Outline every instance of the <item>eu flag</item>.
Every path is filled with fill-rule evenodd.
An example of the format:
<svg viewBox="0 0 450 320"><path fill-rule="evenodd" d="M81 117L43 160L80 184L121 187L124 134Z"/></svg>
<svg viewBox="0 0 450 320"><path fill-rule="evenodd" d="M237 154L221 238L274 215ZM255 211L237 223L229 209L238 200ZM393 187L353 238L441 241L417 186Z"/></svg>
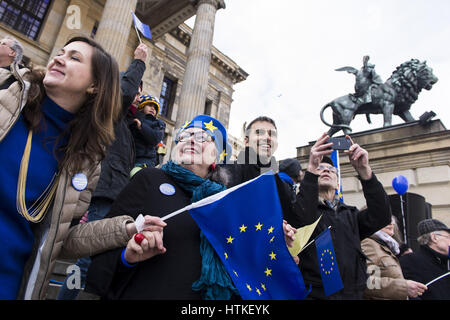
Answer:
<svg viewBox="0 0 450 320"><path fill-rule="evenodd" d="M284 237L282 211L273 174L264 174L252 180L195 203L193 208L188 210L213 247L223 263L242 298L254 300L262 299L267 300L271 299L282 300L304 299L307 294L302 276L299 269L289 252Z"/></svg>
<svg viewBox="0 0 450 320"><path fill-rule="evenodd" d="M323 285L324 290L326 297L342 289L343 285L338 268L337 262L335 256L334 249L331 236L329 229L327 229L319 235L315 240L319 267Z"/></svg>
<svg viewBox="0 0 450 320"><path fill-rule="evenodd" d="M149 26L141 22L139 18L133 13L135 12L130 12L132 13L133 21L135 26L146 38L151 39L152 39L151 31Z"/></svg>

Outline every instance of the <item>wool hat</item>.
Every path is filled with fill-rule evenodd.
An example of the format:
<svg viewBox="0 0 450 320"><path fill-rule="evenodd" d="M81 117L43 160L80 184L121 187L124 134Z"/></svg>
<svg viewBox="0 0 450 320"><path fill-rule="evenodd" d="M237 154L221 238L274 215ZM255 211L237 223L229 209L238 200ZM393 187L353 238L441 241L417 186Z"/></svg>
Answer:
<svg viewBox="0 0 450 320"><path fill-rule="evenodd" d="M280 161L279 170L279 171L284 172L289 176L292 178L297 178L299 174L299 172L302 168L300 162L295 158L290 158Z"/></svg>
<svg viewBox="0 0 450 320"><path fill-rule="evenodd" d="M417 227L419 236L436 231L441 231L441 230L445 231L450 232L450 228L448 228L445 224L440 221L436 219L426 219L419 222Z"/></svg>
<svg viewBox="0 0 450 320"><path fill-rule="evenodd" d="M157 98L150 95L142 95L139 99L138 110L141 110L145 105L152 104L154 105L156 110L156 114L159 114L160 107L159 102Z"/></svg>
<svg viewBox="0 0 450 320"><path fill-rule="evenodd" d="M216 119L210 116L206 115L199 115L190 121L186 121L185 123L178 132L177 136L188 128L195 127L201 128L210 134L213 138L217 148L218 152L218 163L224 163L230 158L232 153L232 149L231 145L227 142L227 133L225 127Z"/></svg>

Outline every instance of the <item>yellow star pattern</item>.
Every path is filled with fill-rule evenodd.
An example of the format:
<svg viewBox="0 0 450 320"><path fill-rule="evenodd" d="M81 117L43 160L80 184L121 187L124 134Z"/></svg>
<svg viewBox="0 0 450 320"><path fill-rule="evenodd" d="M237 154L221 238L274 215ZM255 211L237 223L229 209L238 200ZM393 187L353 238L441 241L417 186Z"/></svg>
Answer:
<svg viewBox="0 0 450 320"><path fill-rule="evenodd" d="M263 225L259 222L256 226L255 224L256 230L256 231L261 230L261 229Z"/></svg>
<svg viewBox="0 0 450 320"><path fill-rule="evenodd" d="M272 260L276 260L276 254L272 251L269 255L271 259Z"/></svg>
<svg viewBox="0 0 450 320"><path fill-rule="evenodd" d="M182 127L181 128L181 129L185 129L190 123L190 121L186 121Z"/></svg>
<svg viewBox="0 0 450 320"><path fill-rule="evenodd" d="M261 295L261 293L258 287L256 290L256 292L257 292L260 297Z"/></svg>
<svg viewBox="0 0 450 320"><path fill-rule="evenodd" d="M272 225L268 230L268 234L272 233L274 229L274 228Z"/></svg>
<svg viewBox="0 0 450 320"><path fill-rule="evenodd" d="M234 270L233 269L233 273L237 276L235 277L239 277L237 272Z"/></svg>
<svg viewBox="0 0 450 320"><path fill-rule="evenodd" d="M230 235L227 239L226 237L227 243L231 243L232 245L232 243L234 239L234 237L233 239Z"/></svg>
<svg viewBox="0 0 450 320"><path fill-rule="evenodd" d="M224 253L225 259L228 259L228 255L225 251Z"/></svg>
<svg viewBox="0 0 450 320"><path fill-rule="evenodd" d="M262 283L260 284L262 289L265 291L266 291L266 288L264 284Z"/></svg>
<svg viewBox="0 0 450 320"><path fill-rule="evenodd" d="M265 273L267 277L271 275L273 274L271 274L272 270L273 269L269 269L268 266L264 272Z"/></svg>
<svg viewBox="0 0 450 320"><path fill-rule="evenodd" d="M269 241L269 242L273 242L274 240L274 235Z"/></svg>
<svg viewBox="0 0 450 320"><path fill-rule="evenodd" d="M225 148L224 151L223 149L219 157L219 161L224 161L226 156L229 154L225 152Z"/></svg>
<svg viewBox="0 0 450 320"><path fill-rule="evenodd" d="M243 224L240 228L240 232L246 232L247 226L246 226Z"/></svg>
<svg viewBox="0 0 450 320"><path fill-rule="evenodd" d="M248 284L246 284L246 288L247 287L249 291L252 291L252 289L250 285Z"/></svg>
<svg viewBox="0 0 450 320"><path fill-rule="evenodd" d="M213 121L212 120L208 123L204 122L205 128L207 129L213 133L215 129L216 131L218 128L213 125Z"/></svg>

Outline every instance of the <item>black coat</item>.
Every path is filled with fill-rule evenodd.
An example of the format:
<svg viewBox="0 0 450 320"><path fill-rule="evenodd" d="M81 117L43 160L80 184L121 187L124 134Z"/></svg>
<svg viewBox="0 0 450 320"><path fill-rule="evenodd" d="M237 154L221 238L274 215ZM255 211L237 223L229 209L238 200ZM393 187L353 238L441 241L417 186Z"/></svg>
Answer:
<svg viewBox="0 0 450 320"><path fill-rule="evenodd" d="M401 256L399 260L401 265L403 274L405 279L413 280L425 284L438 277L450 271L449 268L449 257L435 251L427 246L420 246L419 250L412 253ZM419 299L426 300L450 300L450 275L431 284Z"/></svg>
<svg viewBox="0 0 450 320"><path fill-rule="evenodd" d="M247 146L244 150L239 153L236 163L229 164L222 166L226 169L230 176L230 180L227 186L229 188L250 180L272 169L276 173L278 170L277 162L273 156L268 164L262 164L257 157L257 156L253 149Z"/></svg>
<svg viewBox="0 0 450 320"><path fill-rule="evenodd" d="M122 103L122 111L120 116L114 127L115 135L115 139L112 144L108 147L106 157L101 163L101 174L95 191L93 197L110 199L114 200L119 193L129 181L129 174L135 163L135 150L133 138L129 127L133 118L129 110L129 107L137 94L139 85L145 70L145 64L142 60L136 59L132 61L126 72L122 74L121 79Z"/></svg>
<svg viewBox="0 0 450 320"><path fill-rule="evenodd" d="M199 279L201 271L200 240L200 230L195 222L188 212L184 212L166 221L167 225L164 229L163 243L167 250L165 254L156 256L143 262L139 262L137 266L131 268L123 266L120 256L123 248L112 250L94 257L87 276L86 290L100 296L105 299L201 299L200 294L191 290L192 283ZM183 191L164 171L154 168L147 168L138 172L118 196L112 207L108 217L126 214L136 218L140 213L162 217L190 204L190 196ZM160 191L160 187L163 183L167 183L175 187L175 195L165 195Z"/></svg>
<svg viewBox="0 0 450 320"><path fill-rule="evenodd" d="M141 123L141 129L139 129L135 126L132 126L132 132L134 139L136 151L136 163L145 164L149 167L154 167L158 165L157 144L164 138L165 122L156 118L150 114L145 114L141 112L136 112L135 116Z"/></svg>
<svg viewBox="0 0 450 320"><path fill-rule="evenodd" d="M300 261L299 265L307 288L311 285L313 290L308 297L314 299L362 299L363 293L366 286L367 274L366 258L361 249L360 242L385 226L391 221L391 211L388 196L374 174L368 181L361 180L363 191L367 204L367 209L361 211L354 207L339 202L336 211L318 201L318 176L307 171L301 184L300 191L297 197L297 216L289 218L291 222L295 227L311 224L323 215L310 239L315 238L330 226L330 231L340 274L344 287L343 289L329 297L325 297L318 264L316 249L314 245L309 246L299 255Z"/></svg>

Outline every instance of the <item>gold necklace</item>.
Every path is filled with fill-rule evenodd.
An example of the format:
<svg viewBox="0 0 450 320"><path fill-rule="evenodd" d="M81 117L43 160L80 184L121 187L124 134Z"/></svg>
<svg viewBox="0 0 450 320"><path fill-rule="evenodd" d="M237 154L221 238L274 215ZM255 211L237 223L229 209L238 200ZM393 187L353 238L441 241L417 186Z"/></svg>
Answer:
<svg viewBox="0 0 450 320"><path fill-rule="evenodd" d="M27 220L34 223L38 223L42 220L49 208L55 196L59 178L59 174L55 173L52 178L49 184L44 191L39 197L31 206L28 210L25 199L26 182L31 148L32 136L32 130L29 130L27 141L20 166L17 189L16 200L16 206L19 213Z"/></svg>

